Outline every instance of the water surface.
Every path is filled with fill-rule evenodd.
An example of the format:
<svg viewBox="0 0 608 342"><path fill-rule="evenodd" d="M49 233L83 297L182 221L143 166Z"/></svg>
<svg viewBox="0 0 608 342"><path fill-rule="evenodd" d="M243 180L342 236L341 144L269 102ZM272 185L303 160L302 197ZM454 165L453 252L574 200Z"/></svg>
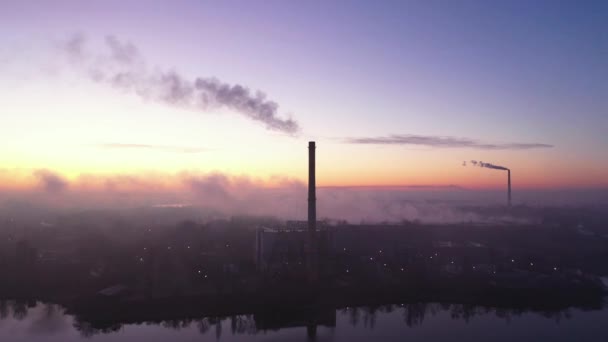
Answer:
<svg viewBox="0 0 608 342"><path fill-rule="evenodd" d="M118 323L87 322L75 316L66 314L64 309L57 305L40 303L1 302L0 307L0 340L26 342L38 341L63 342L88 341L170 341L174 342L191 341L337 341L490 341L608 341L608 310L592 310L572 309L549 312L536 312L464 306L460 305L424 304L395 305L327 310L303 317L267 317L259 315L242 315L227 317L209 317L194 319L122 324Z"/></svg>

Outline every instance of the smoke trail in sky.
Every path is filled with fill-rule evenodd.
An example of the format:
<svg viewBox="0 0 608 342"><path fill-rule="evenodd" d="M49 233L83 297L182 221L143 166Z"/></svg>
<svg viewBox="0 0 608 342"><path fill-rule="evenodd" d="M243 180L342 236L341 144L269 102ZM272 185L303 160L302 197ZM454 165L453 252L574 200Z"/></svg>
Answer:
<svg viewBox="0 0 608 342"><path fill-rule="evenodd" d="M174 70L150 70L136 46L129 42L124 42L113 36L107 36L105 40L106 52L92 52L87 49L87 42L83 35L76 35L60 46L67 54L70 62L74 65L84 69L90 79L96 82L107 84L120 89L134 93L144 98L154 100L168 105L192 108L196 110L205 111L211 108L226 108L237 112L254 121L262 122L267 129L283 132L292 135L298 133L300 129L298 123L293 119L280 117L278 111L279 105L275 102L267 99L265 94L259 91L253 92L248 88L239 84L229 84L215 78L199 77L192 79L183 77Z"/></svg>
<svg viewBox="0 0 608 342"><path fill-rule="evenodd" d="M485 163L481 161L472 160L469 162L475 166L479 166L479 167L492 169L501 170L509 170L509 169L503 166L496 165L489 163ZM465 163L464 161L463 166L466 166L466 162Z"/></svg>

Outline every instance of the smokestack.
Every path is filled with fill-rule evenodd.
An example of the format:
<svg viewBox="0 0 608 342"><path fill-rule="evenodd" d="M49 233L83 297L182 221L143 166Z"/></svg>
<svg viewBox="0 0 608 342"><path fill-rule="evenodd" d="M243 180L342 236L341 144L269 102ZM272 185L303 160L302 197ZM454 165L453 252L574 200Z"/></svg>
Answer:
<svg viewBox="0 0 608 342"><path fill-rule="evenodd" d="M309 152L309 168L308 191L308 251L307 256L308 276L310 281L315 281L317 276L316 263L316 217L316 179L315 174L316 170L315 163L315 151L316 147L314 141L310 141L308 146Z"/></svg>
<svg viewBox="0 0 608 342"><path fill-rule="evenodd" d="M511 171L510 169L506 170L508 171L508 206L511 207Z"/></svg>
<svg viewBox="0 0 608 342"><path fill-rule="evenodd" d="M316 194L315 155L315 151L316 147L314 141L310 141L308 146L309 152L309 168L308 191L308 223L309 231L316 231Z"/></svg>
<svg viewBox="0 0 608 342"><path fill-rule="evenodd" d="M470 161L474 166L478 166L482 168L487 168L497 170L506 170L508 173L508 206L511 207L511 171L509 168L502 166L489 163L485 163L481 161L472 160ZM462 164L466 167L466 162Z"/></svg>

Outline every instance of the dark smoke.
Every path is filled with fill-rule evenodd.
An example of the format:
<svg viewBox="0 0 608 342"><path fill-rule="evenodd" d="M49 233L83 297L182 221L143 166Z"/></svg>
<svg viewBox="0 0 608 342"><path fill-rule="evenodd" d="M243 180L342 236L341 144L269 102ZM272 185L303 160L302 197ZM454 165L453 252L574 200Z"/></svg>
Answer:
<svg viewBox="0 0 608 342"><path fill-rule="evenodd" d="M503 143L501 144L480 142L474 139L466 138L443 136L426 136L405 134L403 135L392 135L384 137L361 137L344 139L344 142L354 144L392 145L405 145L424 146L438 148L467 148L487 150L524 150L540 148L552 148L553 145L538 143Z"/></svg>
<svg viewBox="0 0 608 342"><path fill-rule="evenodd" d="M108 84L125 91L132 92L144 98L170 105L190 108L201 111L205 111L211 108L226 108L236 111L254 121L262 122L267 129L283 132L292 135L298 133L300 129L298 123L291 118L285 119L278 116L279 105L275 102L267 99L265 94L260 91L253 92L248 88L238 84L232 85L213 78L197 77L192 80L183 77L175 71L169 70L160 70L150 71L136 46L129 42L123 42L113 36L106 37L105 44L107 51L103 53L92 53L86 49L86 39L81 35L76 35L62 45L62 49L73 64L85 70L89 78L96 82Z"/></svg>
<svg viewBox="0 0 608 342"><path fill-rule="evenodd" d="M509 169L503 166L496 165L489 163L485 163L481 161L471 160L471 162L474 166L478 166L484 168L494 169L499 170L509 170Z"/></svg>
<svg viewBox="0 0 608 342"><path fill-rule="evenodd" d="M56 194L60 193L67 189L68 185L68 182L60 176L50 171L46 170L39 170L34 172L34 176L38 179L43 190L47 192L47 193Z"/></svg>

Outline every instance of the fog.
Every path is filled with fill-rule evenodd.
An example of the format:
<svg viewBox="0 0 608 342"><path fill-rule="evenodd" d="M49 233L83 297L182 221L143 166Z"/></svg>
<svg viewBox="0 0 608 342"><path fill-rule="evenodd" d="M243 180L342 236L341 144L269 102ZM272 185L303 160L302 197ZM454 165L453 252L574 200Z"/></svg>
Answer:
<svg viewBox="0 0 608 342"><path fill-rule="evenodd" d="M36 170L32 175L35 187L24 190L5 190L0 193L0 207L3 213L9 216L42 216L55 212L87 210L118 210L123 211L147 209L155 209L166 212L170 209L188 208L188 217L176 218L206 220L209 213L214 213L214 217L228 217L236 215L268 216L283 220L305 220L307 210L307 192L305 183L296 179L277 177L265 180L242 176L233 176L220 173L200 174L183 173L169 176L139 176L123 175L107 177L83 175L71 181L49 170ZM327 220L363 223L416 221L424 223L492 222L520 222L531 219L519 217L506 208L507 190L476 190L453 186L435 186L392 187L319 187L317 193L318 218ZM514 206L535 208L554 207L584 208L605 208L608 204L608 190L567 189L563 190L515 190L513 197ZM483 208L493 207L501 209L489 215L473 208Z"/></svg>

